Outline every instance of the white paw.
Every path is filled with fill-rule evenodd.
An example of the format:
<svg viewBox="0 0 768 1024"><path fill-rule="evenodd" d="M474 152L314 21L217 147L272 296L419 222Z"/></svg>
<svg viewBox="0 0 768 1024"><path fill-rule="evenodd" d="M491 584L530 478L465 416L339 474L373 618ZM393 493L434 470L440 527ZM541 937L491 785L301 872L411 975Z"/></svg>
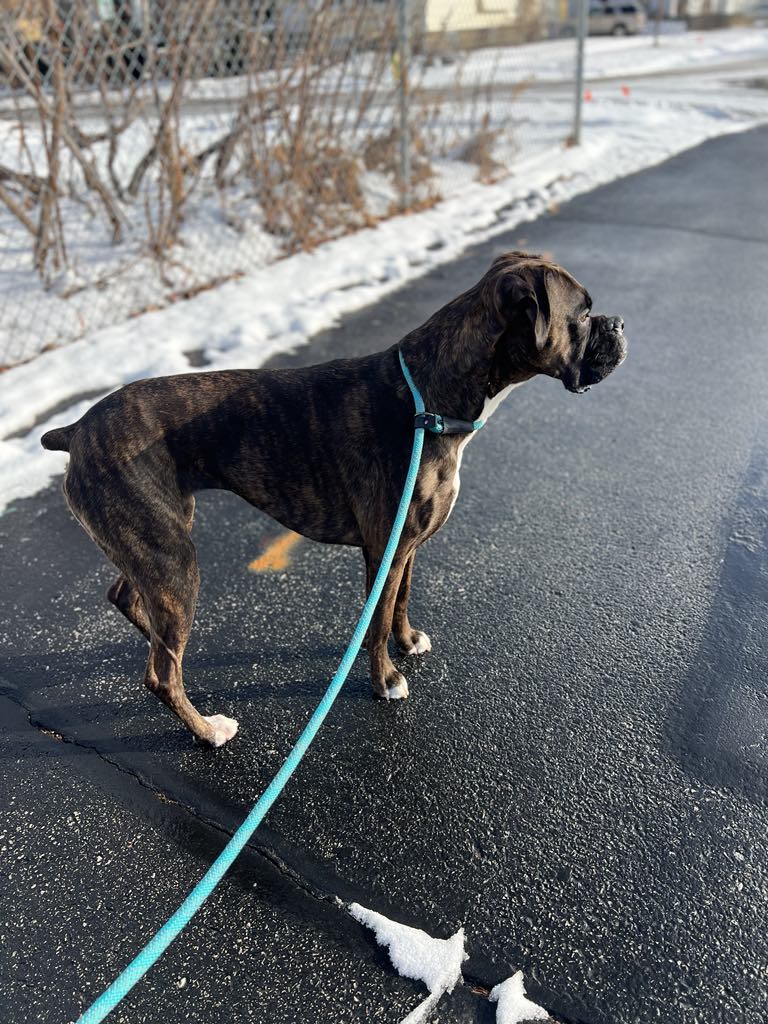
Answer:
<svg viewBox="0 0 768 1024"><path fill-rule="evenodd" d="M238 721L219 714L207 717L203 716L205 721L209 723L214 729L214 737L212 741L213 745L218 748L222 746L236 734L238 730Z"/></svg>
<svg viewBox="0 0 768 1024"><path fill-rule="evenodd" d="M409 695L409 690L407 681L404 677L400 676L400 679L393 685L387 688L387 700L406 699Z"/></svg>
<svg viewBox="0 0 768 1024"><path fill-rule="evenodd" d="M419 655L428 652L432 650L431 640L427 634L420 631L414 630L414 634L416 638L414 643L409 647L404 650L407 655Z"/></svg>

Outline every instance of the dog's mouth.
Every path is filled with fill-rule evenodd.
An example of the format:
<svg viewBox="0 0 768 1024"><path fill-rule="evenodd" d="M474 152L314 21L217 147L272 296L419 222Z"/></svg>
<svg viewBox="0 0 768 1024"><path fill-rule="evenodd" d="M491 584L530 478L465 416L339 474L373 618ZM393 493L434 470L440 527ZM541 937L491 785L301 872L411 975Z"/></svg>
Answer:
<svg viewBox="0 0 768 1024"><path fill-rule="evenodd" d="M610 371L601 372L583 362L574 367L570 367L562 374L561 379L566 390L573 394L585 394L595 385L604 379Z"/></svg>

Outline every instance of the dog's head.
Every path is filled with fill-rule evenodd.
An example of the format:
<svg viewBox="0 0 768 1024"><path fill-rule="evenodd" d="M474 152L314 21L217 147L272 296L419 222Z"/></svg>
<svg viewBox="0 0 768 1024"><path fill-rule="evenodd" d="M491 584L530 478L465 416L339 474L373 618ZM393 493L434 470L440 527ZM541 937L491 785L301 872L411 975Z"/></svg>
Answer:
<svg viewBox="0 0 768 1024"><path fill-rule="evenodd" d="M531 373L542 373L561 380L569 392L582 393L602 380L624 360L627 352L623 319L618 316L593 315L591 295L565 269L538 256L513 251L497 258L486 276L487 288L485 294L501 333L497 345L502 359L513 360L516 366L524 364Z"/></svg>

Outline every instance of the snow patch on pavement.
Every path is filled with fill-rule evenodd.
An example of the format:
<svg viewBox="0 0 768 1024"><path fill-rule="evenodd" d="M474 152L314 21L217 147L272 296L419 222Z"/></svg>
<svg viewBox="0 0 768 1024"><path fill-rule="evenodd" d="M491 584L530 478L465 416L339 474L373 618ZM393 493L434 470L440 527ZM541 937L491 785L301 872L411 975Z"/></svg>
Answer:
<svg viewBox="0 0 768 1024"><path fill-rule="evenodd" d="M544 1009L527 998L525 994L523 972L519 971L511 977L493 988L489 996L490 1002L497 1002L496 1019L496 1024L526 1024L530 1021L542 1020L547 1021L551 1019Z"/></svg>
<svg viewBox="0 0 768 1024"><path fill-rule="evenodd" d="M431 992L452 991L461 976L461 965L467 957L464 947L464 932L462 928L450 938L445 940L432 937L423 930L403 925L353 902L349 908L351 914L357 921L373 930L378 943L388 949L391 961L398 973L413 980L422 981Z"/></svg>
<svg viewBox="0 0 768 1024"><path fill-rule="evenodd" d="M399 924L354 902L349 908L350 913L357 921L373 930L378 943L388 949L391 962L400 975L424 983L431 993L400 1024L417 1024L424 1020L443 994L452 992L461 975L461 965L467 957L464 946L464 934L463 927L447 941L432 937L422 930Z"/></svg>
<svg viewBox="0 0 768 1024"><path fill-rule="evenodd" d="M400 1024L423 1024L444 993L451 993L461 977L462 965L467 958L463 927L448 940L434 938L422 930L400 924L354 902L349 907L349 912L357 921L373 930L378 944L388 949L391 962L401 976L423 982L431 993ZM530 1021L550 1020L548 1012L525 996L523 972L519 971L492 989L489 996L490 1001L497 1003L496 1024L526 1024Z"/></svg>

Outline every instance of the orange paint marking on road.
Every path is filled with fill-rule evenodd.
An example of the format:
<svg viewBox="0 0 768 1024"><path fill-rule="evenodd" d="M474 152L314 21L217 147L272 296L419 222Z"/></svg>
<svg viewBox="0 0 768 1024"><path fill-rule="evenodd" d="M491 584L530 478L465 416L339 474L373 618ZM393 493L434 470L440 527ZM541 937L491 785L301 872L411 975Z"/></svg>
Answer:
<svg viewBox="0 0 768 1024"><path fill-rule="evenodd" d="M290 552L302 538L299 534L292 531L288 531L271 542L260 556L255 559L247 567L254 572L277 571L286 569L290 563Z"/></svg>

